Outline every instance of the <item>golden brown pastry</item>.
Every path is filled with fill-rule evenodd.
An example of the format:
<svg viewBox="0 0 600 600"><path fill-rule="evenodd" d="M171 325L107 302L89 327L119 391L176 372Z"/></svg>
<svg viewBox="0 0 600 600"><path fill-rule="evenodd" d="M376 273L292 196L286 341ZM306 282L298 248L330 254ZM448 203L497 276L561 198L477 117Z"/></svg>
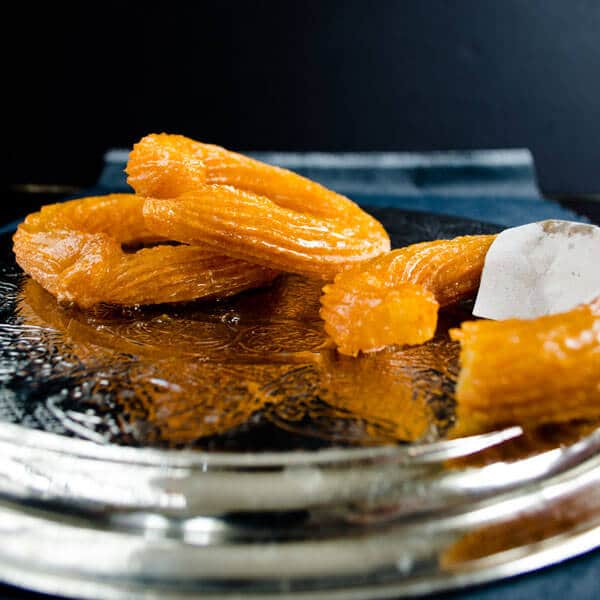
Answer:
<svg viewBox="0 0 600 600"><path fill-rule="evenodd" d="M85 308L100 303L127 305L188 301L200 298L221 298L268 283L277 275L275 271L236 259L220 255L205 247L160 245L129 252L122 246L166 241L147 228L142 215L144 200L134 195L115 194L106 196L93 197L46 206L39 212L30 214L18 228L14 236L14 250L18 264L46 289L62 301L73 302Z"/></svg>
<svg viewBox="0 0 600 600"><path fill-rule="evenodd" d="M570 311L529 320L484 321L464 322L460 329L451 330L452 337L461 343L461 368L457 388L457 422L454 435L465 435L514 424L530 427L545 423L557 423L580 419L590 419L600 416L600 298L590 305L582 305Z"/></svg>
<svg viewBox="0 0 600 600"><path fill-rule="evenodd" d="M440 240L416 244L393 251L339 274L333 283L323 288L321 316L325 322L325 329L336 344L340 353L356 356L359 351L373 351L392 344L420 344L432 338L436 330L438 309L473 295L478 286L486 253L495 236L491 235L457 237L452 240Z"/></svg>
<svg viewBox="0 0 600 600"><path fill-rule="evenodd" d="M159 134L146 136L134 147L127 166L128 180L137 193L148 198L144 207L145 224L156 234L190 244L206 245L217 252L275 269L329 280L342 269L390 250L389 237L379 222L361 209L352 201L292 172L260 162L213 145L205 144L177 135Z"/></svg>

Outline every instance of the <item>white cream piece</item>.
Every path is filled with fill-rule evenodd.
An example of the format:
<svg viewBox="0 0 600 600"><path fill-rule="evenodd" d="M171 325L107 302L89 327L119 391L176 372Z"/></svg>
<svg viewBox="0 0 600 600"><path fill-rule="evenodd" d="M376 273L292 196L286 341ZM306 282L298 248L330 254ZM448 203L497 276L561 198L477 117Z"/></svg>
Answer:
<svg viewBox="0 0 600 600"><path fill-rule="evenodd" d="M569 310L582 303L589 302L600 295L600 227L569 221L549 220L508 229L500 233L489 249L485 259L481 282L473 311L475 316L493 319L523 318L528 319Z"/></svg>

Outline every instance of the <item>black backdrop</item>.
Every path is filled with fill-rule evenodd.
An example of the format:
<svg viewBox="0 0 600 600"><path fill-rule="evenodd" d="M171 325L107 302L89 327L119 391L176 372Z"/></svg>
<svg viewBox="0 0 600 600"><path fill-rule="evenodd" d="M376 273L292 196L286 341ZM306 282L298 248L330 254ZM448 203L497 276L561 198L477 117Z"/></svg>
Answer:
<svg viewBox="0 0 600 600"><path fill-rule="evenodd" d="M325 150L422 150L456 148L528 146L534 151L542 187L549 192L600 192L600 0L393 0L215 1L206 2L83 2L70 4L21 2L5 22L5 30L13 34L6 53L9 82L4 88L12 106L5 112L11 183L34 182L88 184L97 177L103 151L112 146L128 146L145 133L155 131L178 132L238 149Z"/></svg>

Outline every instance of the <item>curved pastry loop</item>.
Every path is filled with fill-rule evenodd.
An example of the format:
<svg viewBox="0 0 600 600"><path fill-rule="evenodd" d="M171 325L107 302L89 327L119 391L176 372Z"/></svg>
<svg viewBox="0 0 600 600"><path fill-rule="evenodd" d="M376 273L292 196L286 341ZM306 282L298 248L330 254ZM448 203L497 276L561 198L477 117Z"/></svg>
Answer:
<svg viewBox="0 0 600 600"><path fill-rule="evenodd" d="M524 427L531 427L546 423L559 423L579 419L600 417L600 298L590 305L582 305L570 311L529 320L483 321L464 322L460 329L451 330L451 337L461 343L461 369L456 392L457 402L457 424L453 432L457 436L489 430L507 425L518 424Z"/></svg>
<svg viewBox="0 0 600 600"><path fill-rule="evenodd" d="M274 268L309 276L330 279L338 272L351 265L389 251L389 238L380 223L361 209L352 201L292 172L260 162L213 145L199 143L182 136L159 134L145 137L133 149L127 167L128 181L138 193L148 197L144 209L146 224L154 232L186 243L207 245L215 249L225 248L228 255Z"/></svg>
<svg viewBox="0 0 600 600"><path fill-rule="evenodd" d="M106 196L92 197L43 207L40 212L30 214L18 228L14 238L14 250L18 264L46 289L61 301L74 302L85 308L98 303L129 305L187 301L203 298L225 297L270 281L278 274L273 271L232 258L217 255L206 248L185 246L158 246L129 253L122 249L124 244L165 241L145 227L142 211L144 200L133 195L114 194Z"/></svg>
<svg viewBox="0 0 600 600"><path fill-rule="evenodd" d="M336 344L340 353L356 356L359 351L373 351L392 344L419 344L432 338L435 333L438 309L472 295L478 286L486 253L495 235L461 236L452 240L440 240L416 244L393 251L337 275L333 284L326 285L323 290L321 316L325 322L325 329Z"/></svg>

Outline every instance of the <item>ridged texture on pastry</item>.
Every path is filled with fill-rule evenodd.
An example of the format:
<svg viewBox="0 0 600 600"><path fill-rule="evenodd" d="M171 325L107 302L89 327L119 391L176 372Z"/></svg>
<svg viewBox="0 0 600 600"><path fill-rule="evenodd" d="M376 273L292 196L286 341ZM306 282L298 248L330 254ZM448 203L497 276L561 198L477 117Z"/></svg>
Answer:
<svg viewBox="0 0 600 600"><path fill-rule="evenodd" d="M325 329L342 354L357 355L359 351L373 351L392 344L419 344L432 338L436 330L438 309L473 295L478 286L486 253L495 236L491 235L457 237L452 240L440 240L416 244L390 252L337 275L333 284L324 286L320 313L325 322Z"/></svg>
<svg viewBox="0 0 600 600"><path fill-rule="evenodd" d="M328 280L344 268L386 252L390 249L389 237L380 223L347 198L292 172L257 161L212 145L204 144L176 135L158 134L145 137L134 147L127 166L128 180L137 193L147 197L144 214L148 227L157 234L191 244L204 244L235 257L274 268Z"/></svg>
<svg viewBox="0 0 600 600"><path fill-rule="evenodd" d="M461 343L461 369L456 392L457 414L456 435L474 433L514 424L531 427L542 424L600 417L600 298L592 304L580 306L568 312L529 320L483 321L464 322L460 329L451 330L452 337Z"/></svg>
<svg viewBox="0 0 600 600"><path fill-rule="evenodd" d="M46 289L62 301L73 302L83 307L88 307L98 303L109 303L126 305L188 301L200 298L225 297L269 282L278 274L274 271L221 255L205 247L161 245L132 252L123 249L123 245L165 242L164 238L152 233L145 225L142 212L144 200L133 195L116 194L107 196L93 197L43 207L40 212L30 214L19 227L14 237L14 250L18 264Z"/></svg>

